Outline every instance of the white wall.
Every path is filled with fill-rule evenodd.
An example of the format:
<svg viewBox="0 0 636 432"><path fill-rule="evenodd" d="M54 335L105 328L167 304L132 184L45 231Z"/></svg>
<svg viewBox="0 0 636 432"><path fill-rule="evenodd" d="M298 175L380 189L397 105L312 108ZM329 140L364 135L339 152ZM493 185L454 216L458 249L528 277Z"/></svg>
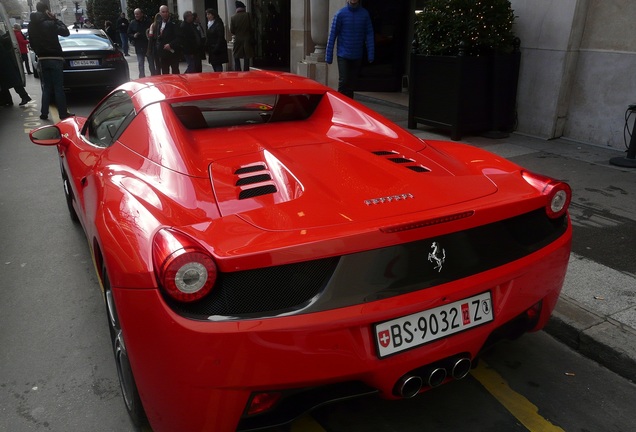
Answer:
<svg viewBox="0 0 636 432"><path fill-rule="evenodd" d="M636 37L633 26L636 21L636 2L632 0L510 0L517 17L515 30L522 42L522 58L518 94L519 132L548 139L562 136L578 141L624 149L623 131L625 109L636 100Z"/></svg>

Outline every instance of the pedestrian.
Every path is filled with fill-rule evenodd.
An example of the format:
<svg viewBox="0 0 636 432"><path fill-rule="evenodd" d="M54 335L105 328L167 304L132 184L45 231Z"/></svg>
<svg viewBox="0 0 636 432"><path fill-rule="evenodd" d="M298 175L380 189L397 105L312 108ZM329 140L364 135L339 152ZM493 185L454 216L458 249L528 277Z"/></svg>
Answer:
<svg viewBox="0 0 636 432"><path fill-rule="evenodd" d="M63 83L63 72L64 60L62 56L62 49L57 36L68 37L70 33L66 25L51 13L47 4L39 1L36 5L36 11L30 15L30 22L28 26L29 38L31 47L39 59L38 64L42 89L41 113L40 118L44 120L48 118L51 95L54 95L60 119L64 119L73 115L68 112Z"/></svg>
<svg viewBox="0 0 636 432"><path fill-rule="evenodd" d="M107 35L113 44L117 44L119 40L119 38L117 37L115 28L112 22L108 20L107 19L104 23L104 30Z"/></svg>
<svg viewBox="0 0 636 432"><path fill-rule="evenodd" d="M180 38L182 50L187 66L185 73L194 73L202 69L200 53L200 49L202 42L201 36L194 23L194 17L193 12L188 10L183 13L183 21L180 26Z"/></svg>
<svg viewBox="0 0 636 432"><path fill-rule="evenodd" d="M181 53L181 49L179 37L179 26L172 19L167 5L161 5L159 11L161 18L159 25L159 34L157 37L156 54L159 58L161 69L161 74L179 74L179 64Z"/></svg>
<svg viewBox="0 0 636 432"><path fill-rule="evenodd" d="M206 12L207 23L206 40L206 49L208 56L208 61L215 72L219 72L223 71L223 63L227 63L229 60L227 42L225 35L225 28L223 22L215 9L207 9Z"/></svg>
<svg viewBox="0 0 636 432"><path fill-rule="evenodd" d="M82 28L90 29L94 29L95 27L91 21L89 20L91 19L86 19L82 25Z"/></svg>
<svg viewBox="0 0 636 432"><path fill-rule="evenodd" d="M123 51L125 56L129 56L129 49L128 30L129 22L124 12L122 12L119 17L116 21L116 26L119 36L121 43L121 47Z"/></svg>
<svg viewBox="0 0 636 432"><path fill-rule="evenodd" d="M206 59L206 50L205 46L206 42L206 29L203 24L202 24L198 15L196 12L193 12L194 21L194 25L198 32L201 38L201 42L198 55L200 61L196 64L197 68L196 72L202 72L202 63L201 61Z"/></svg>
<svg viewBox="0 0 636 432"><path fill-rule="evenodd" d="M161 66L159 62L159 59L156 53L156 49L158 40L157 36L159 32L155 29L159 29L162 21L161 16L158 12L154 18L147 31L148 47L147 52L147 56L149 68L151 75L157 75L161 74Z"/></svg>
<svg viewBox="0 0 636 432"><path fill-rule="evenodd" d="M0 64L3 64L0 68L0 105L7 107L13 106L13 101L9 90L13 88L22 99L19 105L24 105L32 100L24 88L24 75L16 58L13 45L12 45L9 33L5 32L0 25Z"/></svg>
<svg viewBox="0 0 636 432"><path fill-rule="evenodd" d="M33 74L30 67L30 62L28 56L29 49L28 48L29 44L28 40L24 34L22 33L20 24L15 23L14 26L14 32L18 43L21 56L23 62L26 70L29 75Z"/></svg>
<svg viewBox="0 0 636 432"><path fill-rule="evenodd" d="M374 34L371 19L368 11L361 6L359 0L347 0L347 5L341 9L337 11L333 19L326 49L326 60L327 64L332 64L334 46L337 40L337 60L339 76L338 87L339 92L351 98L354 96L354 87L362 66L365 44L369 63L374 62Z"/></svg>
<svg viewBox="0 0 636 432"><path fill-rule="evenodd" d="M142 9L136 8L134 11L134 15L135 19L128 25L128 36L135 48L135 52L138 62L139 78L145 77L145 61L147 54L148 44L147 31L150 25L150 24Z"/></svg>
<svg viewBox="0 0 636 432"><path fill-rule="evenodd" d="M233 51L234 63L234 70L239 71L243 70L245 71L249 70L249 59L253 57L254 53L254 33L250 14L246 12L246 7L244 3L240 1L235 1L236 13L230 18L230 32L234 37ZM245 60L242 68L241 66L241 59Z"/></svg>

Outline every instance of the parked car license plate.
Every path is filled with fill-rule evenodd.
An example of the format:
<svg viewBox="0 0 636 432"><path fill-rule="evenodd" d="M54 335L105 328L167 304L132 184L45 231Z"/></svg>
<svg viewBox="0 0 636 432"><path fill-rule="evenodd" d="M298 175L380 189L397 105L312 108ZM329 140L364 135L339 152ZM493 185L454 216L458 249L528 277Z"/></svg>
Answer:
<svg viewBox="0 0 636 432"><path fill-rule="evenodd" d="M494 319L490 291L459 301L374 325L375 337L378 355L380 358L406 350L489 322Z"/></svg>
<svg viewBox="0 0 636 432"><path fill-rule="evenodd" d="M71 60L70 63L71 66L74 67L95 66L98 66L100 61L96 60Z"/></svg>

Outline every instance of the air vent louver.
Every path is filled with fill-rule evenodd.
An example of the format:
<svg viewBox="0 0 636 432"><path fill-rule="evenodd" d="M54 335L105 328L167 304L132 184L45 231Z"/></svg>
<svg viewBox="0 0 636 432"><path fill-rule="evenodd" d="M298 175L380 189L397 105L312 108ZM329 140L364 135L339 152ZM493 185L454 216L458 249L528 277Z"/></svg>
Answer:
<svg viewBox="0 0 636 432"><path fill-rule="evenodd" d="M395 151L387 150L377 150L372 152L373 154L384 157L387 160L394 163L402 165L414 172L419 173L430 172L429 169L421 165L415 165L416 161L412 159L399 155L399 153Z"/></svg>
<svg viewBox="0 0 636 432"><path fill-rule="evenodd" d="M252 165L242 166L233 173L238 177L234 185L241 188L238 196L239 200L253 198L264 195L276 193L278 190L272 180L272 177L265 164L261 163L257 163Z"/></svg>

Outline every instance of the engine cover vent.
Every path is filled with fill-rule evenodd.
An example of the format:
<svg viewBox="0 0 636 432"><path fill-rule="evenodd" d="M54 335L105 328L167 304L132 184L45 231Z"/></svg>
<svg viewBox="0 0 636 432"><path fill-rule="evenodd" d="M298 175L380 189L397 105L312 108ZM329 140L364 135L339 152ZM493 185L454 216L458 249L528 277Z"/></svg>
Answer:
<svg viewBox="0 0 636 432"><path fill-rule="evenodd" d="M389 161L396 164L402 165L411 170L417 173L431 172L429 171L431 170L423 166L412 159L399 154L398 152L391 150L380 150L376 151L371 152L378 156L380 156Z"/></svg>

